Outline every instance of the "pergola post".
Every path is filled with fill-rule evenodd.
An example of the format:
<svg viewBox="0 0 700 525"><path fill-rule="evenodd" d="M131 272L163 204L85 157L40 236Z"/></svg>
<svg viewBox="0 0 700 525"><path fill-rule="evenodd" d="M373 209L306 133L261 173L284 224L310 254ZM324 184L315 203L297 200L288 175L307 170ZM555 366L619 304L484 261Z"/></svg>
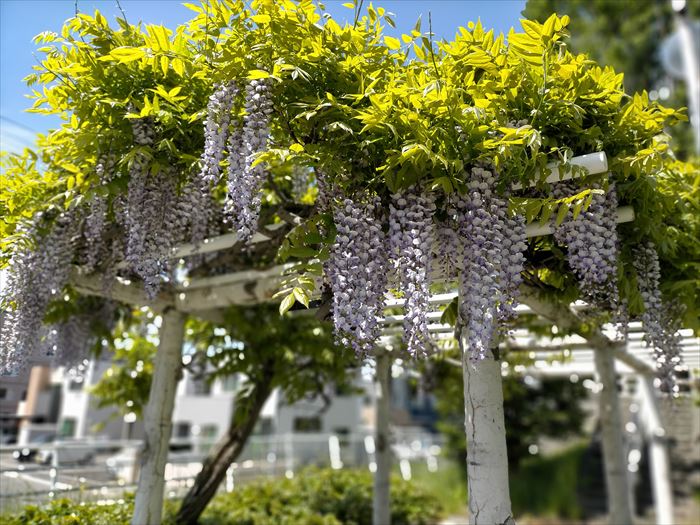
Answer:
<svg viewBox="0 0 700 525"><path fill-rule="evenodd" d="M650 461L650 470L657 525L669 525L675 523L673 512L673 495L670 472L670 461L665 431L662 425L658 402L655 392L656 390L653 383L653 376L647 374L639 376L639 387L640 391L643 431L648 443L648 449Z"/></svg>
<svg viewBox="0 0 700 525"><path fill-rule="evenodd" d="M599 414L601 426L602 442L608 504L609 523L612 525L631 524L633 520L628 476L626 465L626 457L622 431L622 424L616 380L614 354L606 349L597 349L594 353L594 360L596 369L602 388L599 395Z"/></svg>
<svg viewBox="0 0 700 525"><path fill-rule="evenodd" d="M491 351L481 360L471 360L466 328L460 331L459 343L462 354L462 365L464 385L465 427L467 447L468 501L470 525L514 525L509 489L507 449L506 445L501 368L500 362Z"/></svg>
<svg viewBox="0 0 700 525"><path fill-rule="evenodd" d="M373 493L373 525L390 525L391 521L390 486L391 462L390 435L390 393L391 359L389 351L384 348L377 350L376 359L375 390L376 394L375 427L375 454L376 470L374 474Z"/></svg>
<svg viewBox="0 0 700 525"><path fill-rule="evenodd" d="M164 473L168 454L172 425L172 416L177 384L181 376L182 368L181 354L184 336L185 315L173 309L167 309L162 314L162 324L160 328L160 339L154 363L154 373L147 404L144 411L144 425L145 435L139 475L138 487L136 492L132 525L159 525L161 520L164 486Z"/></svg>

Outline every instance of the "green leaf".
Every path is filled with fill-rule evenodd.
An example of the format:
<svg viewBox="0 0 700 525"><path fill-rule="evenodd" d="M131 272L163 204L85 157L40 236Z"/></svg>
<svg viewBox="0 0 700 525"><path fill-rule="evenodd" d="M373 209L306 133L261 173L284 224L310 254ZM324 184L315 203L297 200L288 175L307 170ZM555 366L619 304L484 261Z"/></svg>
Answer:
<svg viewBox="0 0 700 525"><path fill-rule="evenodd" d="M282 315L289 311L296 301L294 293L292 292L284 298L280 305L279 310L280 314Z"/></svg>
<svg viewBox="0 0 700 525"><path fill-rule="evenodd" d="M251 17L251 20L257 24L266 24L270 22L272 18L268 15L262 14L258 14Z"/></svg>
<svg viewBox="0 0 700 525"><path fill-rule="evenodd" d="M172 61L172 66L174 71L180 76L184 76L185 70L184 62L180 59L175 57Z"/></svg>
<svg viewBox="0 0 700 525"><path fill-rule="evenodd" d="M293 247L289 249L288 253L292 256L300 258L308 258L313 257L317 255L317 250L306 247L300 246L298 247Z"/></svg>
<svg viewBox="0 0 700 525"><path fill-rule="evenodd" d="M306 307L309 308L309 297L304 289L300 287L295 287L292 292L295 299Z"/></svg>
<svg viewBox="0 0 700 525"><path fill-rule="evenodd" d="M384 41L388 48L394 50L400 49L401 45L401 41L393 37L385 36Z"/></svg>
<svg viewBox="0 0 700 525"><path fill-rule="evenodd" d="M247 78L252 80L269 78L271 74L267 72L262 70L256 70L258 69L254 70L250 70L248 73Z"/></svg>
<svg viewBox="0 0 700 525"><path fill-rule="evenodd" d="M578 217L582 209L583 201L579 201L577 202L576 202L573 208L572 215L575 221Z"/></svg>
<svg viewBox="0 0 700 525"><path fill-rule="evenodd" d="M114 49L110 52L110 56L117 60L121 63L126 63L134 61L143 58L146 54L144 50L140 48L130 47L122 47Z"/></svg>
<svg viewBox="0 0 700 525"><path fill-rule="evenodd" d="M561 204L558 210L555 222L556 227L557 226L561 225L565 218L569 210L569 205L565 203L564 203L562 204Z"/></svg>
<svg viewBox="0 0 700 525"><path fill-rule="evenodd" d="M457 321L458 315L458 299L456 298L452 300L452 301L443 312L441 317L440 322L444 324L448 324L455 327Z"/></svg>

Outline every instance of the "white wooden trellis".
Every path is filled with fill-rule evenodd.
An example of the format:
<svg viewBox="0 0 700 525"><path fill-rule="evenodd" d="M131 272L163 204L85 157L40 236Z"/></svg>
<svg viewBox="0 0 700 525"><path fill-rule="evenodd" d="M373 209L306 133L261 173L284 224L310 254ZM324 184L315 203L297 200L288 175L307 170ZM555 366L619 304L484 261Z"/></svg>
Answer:
<svg viewBox="0 0 700 525"><path fill-rule="evenodd" d="M196 279L175 286L173 291L162 292L153 300L149 300L139 286L121 278L113 284L110 296L118 301L139 305L148 305L166 315L172 312L189 313L210 320L217 321L222 319L221 310L232 305L255 304L272 300L286 271L293 270L294 264L276 266L265 270L252 270ZM140 500L147 503L150 509L159 509L162 502L162 491L149 485L144 480L164 475L159 462L148 457L149 453L158 455L160 451L146 451L143 464L149 472L142 471L139 486ZM175 248L171 255L175 259L195 254L211 253L232 248L239 242L237 234L231 233L205 240L200 246L182 245ZM80 293L104 296L103 284L98 277L85 274L80 268L75 268L71 281ZM605 173L608 168L606 155L601 152L572 158L570 164L583 168L587 174ZM596 352L607 350L633 368L641 370L644 366L636 357L625 352L602 336L595 340ZM151 396L146 412L160 422L170 418L172 407L155 396ZM167 444L169 437L169 427L157 424L146 438L151 443ZM154 385L157 381L178 382L172 369L180 364L162 362L171 366L169 371L163 366L156 367L154 374ZM273 233L286 224L280 223L265 227L251 239L252 244L270 240ZM558 162L548 165L552 172L546 181L555 182L572 178L573 172L561 173ZM552 234L552 226L532 224L527 227L527 238ZM617 223L634 221L634 211L629 207L621 207L616 212ZM457 293L433 295L430 302L436 305L449 303ZM454 329L436 322L430 325L431 332L447 335ZM403 319L399 314L385 317L383 324L390 325ZM145 503L135 510L134 523L140 525L138 516L144 513ZM401 306L401 301L389 299L386 304L387 308ZM439 321L436 312L430 315L430 321ZM166 334L161 334L161 342L170 340ZM384 333L389 334L396 328L386 327ZM157 522L160 516L149 518ZM521 314L528 311L520 307ZM534 308L535 313L543 314ZM500 373L497 382L500 386Z"/></svg>

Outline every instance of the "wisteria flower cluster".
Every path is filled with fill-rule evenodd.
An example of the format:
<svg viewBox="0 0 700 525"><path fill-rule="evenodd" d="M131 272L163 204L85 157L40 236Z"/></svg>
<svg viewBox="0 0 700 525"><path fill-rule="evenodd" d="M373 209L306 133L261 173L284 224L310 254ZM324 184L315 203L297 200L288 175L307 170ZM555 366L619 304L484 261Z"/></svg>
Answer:
<svg viewBox="0 0 700 525"><path fill-rule="evenodd" d="M253 80L246 86L245 99L245 114L241 129L233 132L229 138L229 163L227 181L227 192L224 211L226 219L238 233L241 239L247 242L256 231L262 200L262 187L266 174L263 164L253 165L257 155L266 149L269 136L269 119L273 110L269 82L264 80Z"/></svg>
<svg viewBox="0 0 700 525"><path fill-rule="evenodd" d="M409 352L413 357L426 355L430 340L428 328L427 313L429 309L432 248L435 238L435 231L433 217L436 208L433 196L422 191L415 185L406 190L392 195L389 216L389 246L390 262L398 278L398 286L405 295L405 312L403 338Z"/></svg>
<svg viewBox="0 0 700 525"><path fill-rule="evenodd" d="M562 223L554 229L554 236L557 242L567 247L567 259L569 264L579 281L581 290L586 298L594 304L614 309L618 306L617 272L618 242L616 221L617 197L614 184L610 184L605 194L594 194L590 205L587 210L582 211L575 220L571 209ZM571 197L581 191L572 183L558 183L553 190L553 195L557 198Z"/></svg>
<svg viewBox="0 0 700 525"><path fill-rule="evenodd" d="M300 203L305 195L309 186L310 174L308 169L295 165L292 169L291 179L292 185L292 195L295 202Z"/></svg>
<svg viewBox="0 0 700 525"><path fill-rule="evenodd" d="M107 219L108 201L106 196L96 193L90 199L83 229L83 236L85 240L84 261L86 269L95 270L99 262L106 256L107 248L103 235ZM95 167L95 172L101 185L109 184L114 178L116 162L113 154L104 154L99 157Z"/></svg>
<svg viewBox="0 0 700 525"><path fill-rule="evenodd" d="M508 205L506 199L494 198L496 211L504 223L504 233L500 250L501 254L500 273L501 293L498 306L499 319L504 322L514 319L516 315L515 310L520 286L522 282L522 273L525 262L525 257L524 253L527 248L526 237L526 221L522 215L508 213Z"/></svg>
<svg viewBox="0 0 700 525"><path fill-rule="evenodd" d="M87 269L94 270L102 259L104 254L104 247L103 232L105 225L108 204L106 198L96 195L90 201L88 205L89 209L85 222L83 233L85 241L85 265Z"/></svg>
<svg viewBox="0 0 700 525"><path fill-rule="evenodd" d="M383 231L381 221L378 215L381 209L380 200L376 197L361 200L345 199L334 204L333 213L337 230L337 235L331 250L330 257L326 264L326 271L333 294L333 317L337 343L353 348L358 355L364 356L371 352L379 335L378 317L382 311L387 281L387 262L386 235Z"/></svg>
<svg viewBox="0 0 700 525"><path fill-rule="evenodd" d="M493 336L496 319L496 304L498 277L498 270L495 266L498 255L498 246L502 238L503 230L496 217L491 214L484 201L490 196L493 183L492 178L483 178L484 172L479 168L473 168L468 186L468 195L456 201L459 233L463 244L462 263L459 285L460 302L459 307L460 320L467 333L468 345L472 359L482 359L488 350Z"/></svg>
<svg viewBox="0 0 700 525"><path fill-rule="evenodd" d="M206 187L215 185L219 182L221 171L221 163L224 159L227 141L230 131L233 106L239 91L235 82L225 82L215 86L214 92L210 95L207 107L207 115L204 125L204 149L201 159L202 168L200 174L200 179L204 182Z"/></svg>
<svg viewBox="0 0 700 525"><path fill-rule="evenodd" d="M49 303L60 295L68 279L78 237L80 221L73 213L61 213L54 221L50 231L42 238L38 231L43 218L36 215L33 225L27 227L23 233L36 242L36 246L29 246L15 252L10 262L4 300L15 304L2 304L2 316L0 326L0 375L16 374L25 367L29 359L41 357L41 349L42 321Z"/></svg>
<svg viewBox="0 0 700 525"><path fill-rule="evenodd" d="M53 363L59 366L72 367L89 357L90 349L94 347L97 342L97 336L94 329L98 324L106 330L111 330L115 324L115 317L116 303L110 300L104 300L100 306L71 316L67 320L50 326L48 333L44 341L47 355L53 356Z"/></svg>
<svg viewBox="0 0 700 525"><path fill-rule="evenodd" d="M661 275L658 254L653 242L645 242L637 247L634 253L633 264L637 274L639 289L644 305L644 311L641 315L641 319L645 333L644 338L646 342L654 351L658 374L662 382L662 389L672 392L675 387L675 367L681 363L680 350L680 337L672 320L678 318L677 312L673 309L664 304L659 286Z"/></svg>
<svg viewBox="0 0 700 525"><path fill-rule="evenodd" d="M456 215L456 210L452 204L448 211L448 220L438 223L436 230L435 259L434 264L441 277L447 280L453 279L458 276L462 258L462 243L457 233L457 228L455 220Z"/></svg>
<svg viewBox="0 0 700 525"><path fill-rule="evenodd" d="M495 192L496 177L492 172L481 167L474 167L471 171L467 195L456 201L456 212L462 247L462 265L460 277L460 319L466 331L472 359L482 359L490 348L499 320L506 320L512 316L524 261L523 253L526 247L524 221L519 218L510 218L506 200L497 196Z"/></svg>

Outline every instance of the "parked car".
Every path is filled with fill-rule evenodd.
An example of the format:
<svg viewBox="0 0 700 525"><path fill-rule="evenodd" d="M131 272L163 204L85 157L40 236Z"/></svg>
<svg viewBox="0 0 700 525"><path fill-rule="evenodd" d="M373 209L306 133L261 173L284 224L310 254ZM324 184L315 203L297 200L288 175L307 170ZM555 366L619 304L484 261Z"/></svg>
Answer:
<svg viewBox="0 0 700 525"><path fill-rule="evenodd" d="M39 452L41 445L52 442L55 438L55 434L47 434L38 436L30 442L27 446L13 451L12 455L15 460L22 463L35 461L37 453Z"/></svg>
<svg viewBox="0 0 700 525"><path fill-rule="evenodd" d="M4 433L0 434L0 445L11 445L15 443L17 439L17 435L15 434Z"/></svg>
<svg viewBox="0 0 700 525"><path fill-rule="evenodd" d="M51 464L53 461L56 454L59 464L89 464L94 458L96 449L95 445L92 441L80 440L60 440L52 442L52 447L40 448L37 457L37 461L44 464Z"/></svg>
<svg viewBox="0 0 700 525"><path fill-rule="evenodd" d="M108 470L115 478L127 481L131 481L135 478L135 473L134 469L139 458L142 445L135 444L124 447L119 453L107 458L105 462ZM176 442L172 442L169 446L168 462L178 463L182 463L196 459L192 453L193 447L191 443Z"/></svg>

